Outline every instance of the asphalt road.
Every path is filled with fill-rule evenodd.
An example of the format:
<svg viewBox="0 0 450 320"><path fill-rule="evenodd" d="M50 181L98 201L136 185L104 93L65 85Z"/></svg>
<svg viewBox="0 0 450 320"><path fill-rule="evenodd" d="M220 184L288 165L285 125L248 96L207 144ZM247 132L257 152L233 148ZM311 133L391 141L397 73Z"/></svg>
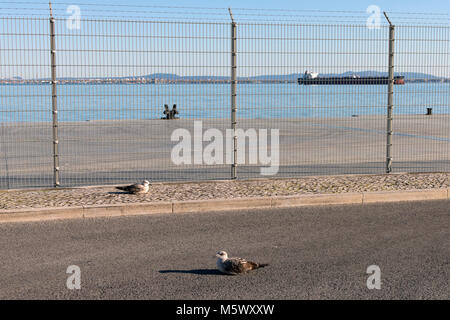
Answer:
<svg viewBox="0 0 450 320"><path fill-rule="evenodd" d="M115 218L106 218L0 225L0 299L35 299L39 298L72 299L328 299L449 299L450 216L449 201L443 201L313 207L213 213L173 214ZM234 276L221 275L216 271L214 253L220 249L225 250L231 254L271 264L248 275ZM78 265L81 271L81 290L68 290L66 286L68 265ZM379 265L381 272L381 289L368 290L366 268L371 265Z"/></svg>

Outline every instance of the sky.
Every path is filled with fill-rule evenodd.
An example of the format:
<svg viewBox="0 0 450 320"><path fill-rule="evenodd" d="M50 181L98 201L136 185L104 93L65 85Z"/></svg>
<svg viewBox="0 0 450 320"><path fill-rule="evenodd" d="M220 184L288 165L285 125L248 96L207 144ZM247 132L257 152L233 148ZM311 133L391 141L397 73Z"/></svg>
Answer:
<svg viewBox="0 0 450 320"><path fill-rule="evenodd" d="M213 5L229 7L262 8L294 9L307 10L352 10L359 10L364 11L369 5L377 5L386 11L402 11L425 12L441 12L445 11L450 13L450 2L447 0L432 0L428 1L418 0L379 1L369 0L345 0L341 1L331 0L317 0L313 1L297 0L284 0L280 1L266 0L249 0L241 1L237 0L211 1L198 0L196 1L168 1L172 4L188 4L203 6L209 6ZM169 3L166 1L152 1L155 3ZM140 1L136 1L138 4Z"/></svg>
<svg viewBox="0 0 450 320"><path fill-rule="evenodd" d="M394 17L399 13L437 13L440 15L433 17L443 21L446 19L448 24L450 17L450 1L446 0L359 0L316 0L312 1L298 0L281 0L277 1L269 0L226 0L222 1L200 0L155 0L151 1L139 0L130 0L126 1L114 0L94 0L89 2L97 4L104 4L104 9L108 9L108 5L119 5L142 6L160 6L214 8L231 8L237 10L241 8L268 10L265 12L258 12L268 14L274 13L285 14L301 14L294 10L313 10L309 13L314 15L313 11L336 11L333 15L340 16L339 11L344 11L359 12L363 15L367 8L374 5L379 7L381 11L385 11ZM421 15L400 14L396 16L400 20L408 18L413 20L411 21L422 22L423 18L429 19L429 17ZM290 11L273 11L270 9L288 10ZM148 8L143 10L161 10L156 8L152 9ZM60 1L70 3L70 0L62 0ZM74 2L87 3L83 0ZM252 13L252 11L246 11L246 13ZM185 8L179 11L186 11Z"/></svg>
<svg viewBox="0 0 450 320"><path fill-rule="evenodd" d="M158 1L130 0L126 1L108 0L96 0L91 2L97 3L112 4L147 5L174 6L185 6L212 7L225 8L229 7L234 8L284 9L291 10L303 10L358 11L365 11L368 6L373 5L379 6L383 11L414 12L427 12L446 13L450 14L450 1L446 0L384 0L380 1L370 0L317 0L313 1L297 0L281 0L277 1L269 0L226 0L222 1L200 0L182 0ZM77 1L81 3L84 1Z"/></svg>
<svg viewBox="0 0 450 320"><path fill-rule="evenodd" d="M221 1L189 0L154 1L132 0L125 1L107 0L81 1L61 0L53 2L54 14L62 20L56 20L58 77L87 77L141 75L156 73L175 73L179 75L229 75L230 49L229 17L226 8L231 7L238 24L238 53L239 76L300 73L307 69L322 73L371 70L382 71L386 69L387 35L386 20L381 16L382 29L368 30L365 24L370 15L365 9L374 5L387 12L392 22L398 26L396 30L396 71L401 72L422 72L450 78L450 0L355 1L320 0L310 1L229 0ZM49 76L48 10L46 1L33 1L20 0L10 3L0 2L0 14L11 13L18 15L41 15L42 20L29 21L0 19L0 32L12 35L0 37L0 78L19 76L25 78L41 78ZM68 9L71 4L79 4L81 19L96 16L118 17L128 19L156 16L167 16L172 21L192 21L191 17L198 17L200 21L218 20L221 24L204 25L151 23L81 23L80 28L68 29L67 25ZM293 26L251 26L249 20L261 23L276 23L284 21ZM318 26L310 27L301 26L308 23L337 24L337 27ZM424 28L424 24L447 24L446 28ZM350 22L359 23L362 27L345 27ZM406 27L400 28L404 24L418 24L419 28Z"/></svg>

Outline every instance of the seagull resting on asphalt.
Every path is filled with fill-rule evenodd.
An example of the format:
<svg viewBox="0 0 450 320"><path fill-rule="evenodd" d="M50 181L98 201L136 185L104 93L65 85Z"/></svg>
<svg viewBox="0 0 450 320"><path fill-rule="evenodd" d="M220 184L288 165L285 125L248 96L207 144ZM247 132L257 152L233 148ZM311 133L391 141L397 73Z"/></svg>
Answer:
<svg viewBox="0 0 450 320"><path fill-rule="evenodd" d="M220 251L216 253L217 261L217 267L220 272L231 275L234 275L246 273L249 271L267 266L269 264L261 264L236 257L228 258L228 254L224 251Z"/></svg>
<svg viewBox="0 0 450 320"><path fill-rule="evenodd" d="M116 189L121 190L128 192L132 194L138 194L147 193L149 190L149 185L150 185L149 181L145 180L141 183L137 183L132 185L121 187L116 187Z"/></svg>

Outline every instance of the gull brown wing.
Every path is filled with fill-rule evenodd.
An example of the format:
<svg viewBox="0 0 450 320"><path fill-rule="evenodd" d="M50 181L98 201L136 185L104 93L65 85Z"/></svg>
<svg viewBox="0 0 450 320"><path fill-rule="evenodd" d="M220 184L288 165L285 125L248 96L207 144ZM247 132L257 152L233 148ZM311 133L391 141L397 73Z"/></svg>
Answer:
<svg viewBox="0 0 450 320"><path fill-rule="evenodd" d="M247 266L248 262L244 259L240 258L228 258L224 263L224 268L227 272L236 274L243 273L249 270Z"/></svg>
<svg viewBox="0 0 450 320"><path fill-rule="evenodd" d="M246 261L245 266L244 266L247 271L253 270L259 268L259 264L251 261Z"/></svg>
<svg viewBox="0 0 450 320"><path fill-rule="evenodd" d="M143 186L139 184L129 185L127 192L128 191L132 193L134 193L141 192L143 190Z"/></svg>
<svg viewBox="0 0 450 320"><path fill-rule="evenodd" d="M134 193L138 192L142 190L142 186L138 184L133 184L135 185L131 185L122 187L116 187L116 189L126 191L130 193Z"/></svg>

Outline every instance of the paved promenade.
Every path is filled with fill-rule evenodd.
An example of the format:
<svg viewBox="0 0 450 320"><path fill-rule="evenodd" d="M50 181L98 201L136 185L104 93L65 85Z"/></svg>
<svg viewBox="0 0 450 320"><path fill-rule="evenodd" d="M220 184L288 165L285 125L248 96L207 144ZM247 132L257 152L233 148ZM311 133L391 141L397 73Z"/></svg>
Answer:
<svg viewBox="0 0 450 320"><path fill-rule="evenodd" d="M66 186L114 184L127 183L145 178L155 181L188 181L230 179L230 165L174 165L171 160L171 151L176 142L170 140L172 132L178 128L188 129L193 134L194 119L181 119L172 121L158 120L140 120L61 122L59 130L59 142L61 185ZM258 119L238 119L238 128L249 129L279 129L280 136L279 177L348 174L381 174L385 172L386 147L386 119L382 116L361 116L344 118ZM52 186L53 169L51 123L0 123L0 189ZM450 172L450 115L412 115L394 117L393 154L393 172ZM260 165L239 165L237 177L243 179L260 177ZM203 129L215 128L224 133L230 126L229 119L203 120ZM203 148L209 143L204 141Z"/></svg>

